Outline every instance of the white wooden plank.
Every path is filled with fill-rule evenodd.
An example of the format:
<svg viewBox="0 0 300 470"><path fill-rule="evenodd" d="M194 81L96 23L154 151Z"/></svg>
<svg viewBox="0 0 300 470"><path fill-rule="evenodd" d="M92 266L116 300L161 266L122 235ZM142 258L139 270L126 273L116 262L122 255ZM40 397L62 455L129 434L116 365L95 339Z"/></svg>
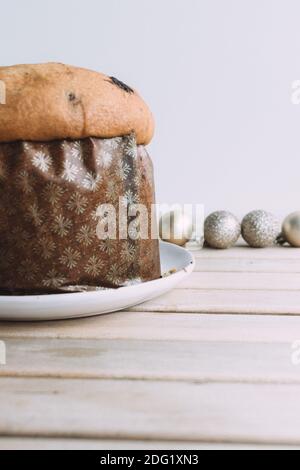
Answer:
<svg viewBox="0 0 300 470"><path fill-rule="evenodd" d="M252 445L230 444L193 443L168 441L164 442L151 441L109 440L83 439L27 438L0 438L0 450L174 450L263 450L299 450L298 446L272 446Z"/></svg>
<svg viewBox="0 0 300 470"><path fill-rule="evenodd" d="M275 259L271 258L267 259L243 258L229 258L215 257L217 258L198 257L196 260L196 264L195 271L202 272L240 272L273 273L300 273L300 260L296 258L288 259Z"/></svg>
<svg viewBox="0 0 300 470"><path fill-rule="evenodd" d="M177 341L113 340L89 340L59 339L5 339L7 350L7 366L0 366L0 377L40 377L73 378L130 379L170 381L216 382L283 383L300 383L300 366L294 366L291 359L293 351L290 343L264 343Z"/></svg>
<svg viewBox="0 0 300 470"><path fill-rule="evenodd" d="M282 247L273 247L261 249L252 248L247 245L238 245L229 249L223 250L218 250L204 247L202 250L193 250L191 251L196 258L207 258L211 259L215 258L230 259L274 259L281 260L296 259L300 260L300 249L291 247L287 245Z"/></svg>
<svg viewBox="0 0 300 470"><path fill-rule="evenodd" d="M243 315L186 314L180 313L121 312L112 314L83 319L53 322L25 323L0 322L0 338L8 337L13 338L61 338L106 339L175 340L195 341L260 342L292 342L300 337L300 317L295 316Z"/></svg>
<svg viewBox="0 0 300 470"><path fill-rule="evenodd" d="M183 290L175 290L163 296L143 304L131 310L136 311L177 312L206 313L217 313L272 314L300 314L300 291L278 291L234 290L230 291L222 290L199 290L191 289L187 291Z"/></svg>
<svg viewBox="0 0 300 470"><path fill-rule="evenodd" d="M180 289L204 289L233 290L295 290L300 291L300 273L267 273L241 272L237 273L227 272L194 272L177 287Z"/></svg>
<svg viewBox="0 0 300 470"><path fill-rule="evenodd" d="M0 434L7 436L33 436L105 439L174 440L198 442L249 443L300 445L300 410L297 404L299 399L300 389L299 385L204 384L163 382L91 380L19 379L1 378L0 383Z"/></svg>

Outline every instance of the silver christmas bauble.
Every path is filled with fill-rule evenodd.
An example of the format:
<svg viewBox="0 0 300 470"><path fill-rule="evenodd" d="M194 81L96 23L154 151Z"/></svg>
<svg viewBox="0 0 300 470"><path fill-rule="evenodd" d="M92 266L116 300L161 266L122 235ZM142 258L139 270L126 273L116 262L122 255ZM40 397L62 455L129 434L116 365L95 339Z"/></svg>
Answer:
<svg viewBox="0 0 300 470"><path fill-rule="evenodd" d="M291 245L295 247L300 247L300 211L291 214L287 216L283 223L282 228L282 238L286 241Z"/></svg>
<svg viewBox="0 0 300 470"><path fill-rule="evenodd" d="M182 211L178 210L179 211L172 211L164 214L160 219L159 228L160 238L165 241L181 246L183 246L192 238L193 232L193 222L192 217L186 214Z"/></svg>
<svg viewBox="0 0 300 470"><path fill-rule="evenodd" d="M245 241L252 247L259 248L263 248L271 246L276 244L277 239L280 234L280 223L276 217L272 214L263 210L256 210L247 214L244 218L242 222L242 235Z"/></svg>
<svg viewBox="0 0 300 470"><path fill-rule="evenodd" d="M204 237L206 242L209 246L213 248L224 249L228 248L234 245L240 236L241 230L240 222L238 220L234 215L229 212L225 211L216 211L208 216L205 221L204 226Z"/></svg>

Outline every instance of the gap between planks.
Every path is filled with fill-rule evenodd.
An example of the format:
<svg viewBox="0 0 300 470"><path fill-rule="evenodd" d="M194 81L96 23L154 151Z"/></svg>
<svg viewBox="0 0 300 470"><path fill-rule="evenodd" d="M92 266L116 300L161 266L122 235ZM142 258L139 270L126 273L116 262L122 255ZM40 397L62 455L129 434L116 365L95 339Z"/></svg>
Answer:
<svg viewBox="0 0 300 470"><path fill-rule="evenodd" d="M177 289L163 296L131 309L134 311L165 312L206 313L218 313L255 314L300 315L300 291L269 291L247 290L207 290L189 289L188 291Z"/></svg>

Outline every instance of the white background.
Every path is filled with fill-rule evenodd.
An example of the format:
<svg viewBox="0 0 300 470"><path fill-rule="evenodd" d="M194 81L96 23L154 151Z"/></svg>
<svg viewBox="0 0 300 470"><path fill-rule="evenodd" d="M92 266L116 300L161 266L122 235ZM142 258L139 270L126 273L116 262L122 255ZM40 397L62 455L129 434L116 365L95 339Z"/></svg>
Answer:
<svg viewBox="0 0 300 470"><path fill-rule="evenodd" d="M300 106L291 105L291 82L300 78L300 0L43 0L0 0L0 51L2 65L18 63L56 61L87 67L113 75L138 89L150 106L155 116L157 127L155 138L151 146L151 154L155 164L157 193L159 202L204 202L207 211L227 208L240 216L251 209L264 208L273 211L280 216L300 208Z"/></svg>

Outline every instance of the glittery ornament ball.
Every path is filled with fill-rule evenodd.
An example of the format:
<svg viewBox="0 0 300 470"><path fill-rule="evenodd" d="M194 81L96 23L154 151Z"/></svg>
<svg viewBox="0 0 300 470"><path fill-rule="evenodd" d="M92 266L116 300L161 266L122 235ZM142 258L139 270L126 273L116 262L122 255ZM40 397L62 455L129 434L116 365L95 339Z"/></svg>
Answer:
<svg viewBox="0 0 300 470"><path fill-rule="evenodd" d="M205 221L204 228L204 237L206 242L209 246L213 248L224 249L228 248L234 245L240 236L241 230L240 222L238 220L234 215L229 212L225 211L216 211L208 216Z"/></svg>
<svg viewBox="0 0 300 470"><path fill-rule="evenodd" d="M300 211L298 211L288 215L285 219L282 226L282 235L284 240L288 242L291 246L296 247L300 247Z"/></svg>
<svg viewBox="0 0 300 470"><path fill-rule="evenodd" d="M184 246L192 238L193 230L193 218L179 210L175 211L177 210L166 213L160 218L159 227L160 238L165 241L171 243L175 244L179 246Z"/></svg>
<svg viewBox="0 0 300 470"><path fill-rule="evenodd" d="M256 248L263 248L271 246L275 244L281 230L280 223L276 217L272 214L263 210L256 210L247 214L244 218L242 222L242 236L249 246Z"/></svg>

